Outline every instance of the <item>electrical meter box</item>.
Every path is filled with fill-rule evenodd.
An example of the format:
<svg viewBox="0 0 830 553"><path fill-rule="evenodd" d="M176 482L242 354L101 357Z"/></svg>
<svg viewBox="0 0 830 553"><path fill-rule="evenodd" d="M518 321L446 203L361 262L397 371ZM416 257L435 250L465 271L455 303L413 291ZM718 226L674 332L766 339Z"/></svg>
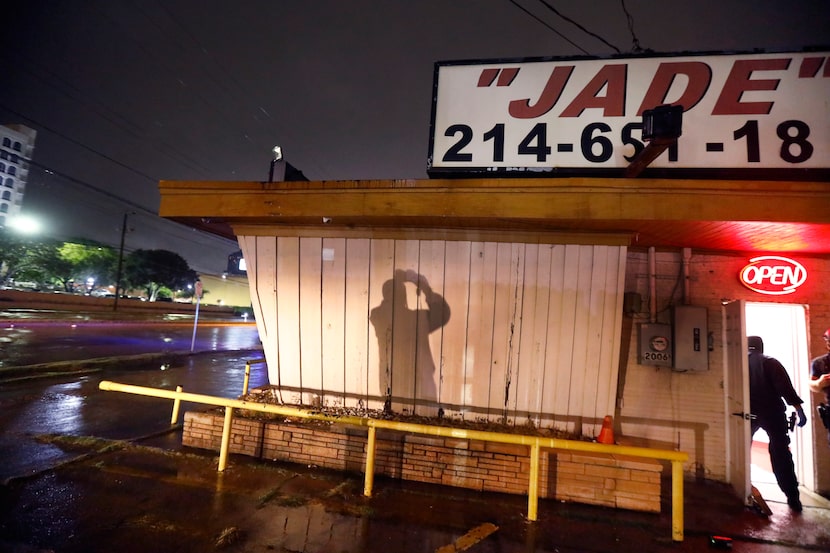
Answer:
<svg viewBox="0 0 830 553"><path fill-rule="evenodd" d="M672 359L673 352L671 344L672 334L670 325L650 323L644 323L640 325L638 360L639 364L653 366L670 368L673 366Z"/></svg>
<svg viewBox="0 0 830 553"><path fill-rule="evenodd" d="M674 307L672 313L672 321L673 369L680 371L708 371L708 338L707 311L705 307L683 305Z"/></svg>

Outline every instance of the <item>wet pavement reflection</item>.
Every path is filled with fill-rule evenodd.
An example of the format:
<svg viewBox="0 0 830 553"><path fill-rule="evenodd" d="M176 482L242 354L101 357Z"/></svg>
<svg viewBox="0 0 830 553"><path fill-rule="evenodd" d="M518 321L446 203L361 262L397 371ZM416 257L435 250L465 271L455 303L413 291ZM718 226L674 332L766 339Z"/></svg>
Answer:
<svg viewBox="0 0 830 553"><path fill-rule="evenodd" d="M51 321L33 320L0 320L0 368L116 356L128 353L133 354L171 352L194 352L250 349L260 347L259 336L255 324L235 321L203 321L196 323L194 337L194 324L192 320L163 321L90 321L68 320Z"/></svg>
<svg viewBox="0 0 830 553"><path fill-rule="evenodd" d="M38 442L33 436L44 434L56 434L76 436L93 436L110 439L131 439L169 429L172 410L172 402L158 399L103 392L98 389L99 382L106 379L128 384L173 390L178 386L189 392L236 398L242 394L246 361L263 358L260 349L230 352L194 354L176 358L178 364L171 364L163 354L156 361L148 361L146 366L127 370L120 369L118 360L114 360L100 371L83 376L69 374L63 377L0 383L0 459L0 480L41 470L67 457L54 446ZM253 365L250 381L251 388L267 383L265 364ZM181 407L181 413L198 406L184 402Z"/></svg>

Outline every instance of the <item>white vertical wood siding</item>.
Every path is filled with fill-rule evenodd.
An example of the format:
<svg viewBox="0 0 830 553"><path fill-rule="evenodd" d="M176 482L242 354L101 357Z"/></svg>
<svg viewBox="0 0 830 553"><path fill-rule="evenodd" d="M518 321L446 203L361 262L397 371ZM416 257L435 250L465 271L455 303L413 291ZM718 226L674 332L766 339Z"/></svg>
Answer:
<svg viewBox="0 0 830 553"><path fill-rule="evenodd" d="M626 247L419 240L242 236L239 240L247 263L252 302L268 365L270 383L280 387L283 400L290 403L360 406L377 409L387 403L396 411L431 416L441 410L448 416L559 428L594 434L605 415L614 413L626 254Z"/></svg>

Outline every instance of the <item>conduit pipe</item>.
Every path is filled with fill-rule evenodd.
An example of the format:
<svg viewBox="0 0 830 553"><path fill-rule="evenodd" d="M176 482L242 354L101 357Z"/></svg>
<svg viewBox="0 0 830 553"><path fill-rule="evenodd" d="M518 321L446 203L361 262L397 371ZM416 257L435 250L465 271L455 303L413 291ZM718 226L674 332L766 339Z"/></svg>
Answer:
<svg viewBox="0 0 830 553"><path fill-rule="evenodd" d="M656 256L654 247L649 247L648 252L648 265L649 293L650 323L656 323L657 310L656 299Z"/></svg>
<svg viewBox="0 0 830 553"><path fill-rule="evenodd" d="M686 247L682 249L683 286L683 305L691 305L690 272L691 248Z"/></svg>
<svg viewBox="0 0 830 553"><path fill-rule="evenodd" d="M104 391L111 391L211 405L226 408L220 454L219 471L224 471L227 461L233 410L238 409L359 426L368 427L371 443L367 449L364 496L371 496L374 467L374 429L385 429L416 434L530 446L530 469L528 495L528 520L537 521L539 462L540 448L629 456L670 461L672 466L672 540L683 541L683 463L689 460L686 452L631 446L612 445L581 441L516 434L454 428L350 416L332 416L320 412L287 406L253 402L243 400L116 383L111 381L101 381L98 388Z"/></svg>

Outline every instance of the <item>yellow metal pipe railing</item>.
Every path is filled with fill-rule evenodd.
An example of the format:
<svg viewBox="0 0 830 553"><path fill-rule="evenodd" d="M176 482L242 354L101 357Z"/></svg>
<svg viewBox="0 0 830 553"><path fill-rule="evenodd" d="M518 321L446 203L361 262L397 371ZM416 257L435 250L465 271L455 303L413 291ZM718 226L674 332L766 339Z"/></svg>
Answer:
<svg viewBox="0 0 830 553"><path fill-rule="evenodd" d="M534 522L537 518L539 466L540 448L629 456L670 461L672 468L672 540L683 541L683 463L689 460L686 452L631 446L610 445L590 442L507 433L473 430L374 419L352 416L335 416L290 406L251 402L243 400L174 391L103 381L99 385L99 389L217 406L226 408L220 452L219 471L226 469L233 409L238 409L369 427L369 443L367 450L364 495L371 496L374 468L375 446L374 430L379 428L417 434L530 446L530 470L528 492L528 519Z"/></svg>

